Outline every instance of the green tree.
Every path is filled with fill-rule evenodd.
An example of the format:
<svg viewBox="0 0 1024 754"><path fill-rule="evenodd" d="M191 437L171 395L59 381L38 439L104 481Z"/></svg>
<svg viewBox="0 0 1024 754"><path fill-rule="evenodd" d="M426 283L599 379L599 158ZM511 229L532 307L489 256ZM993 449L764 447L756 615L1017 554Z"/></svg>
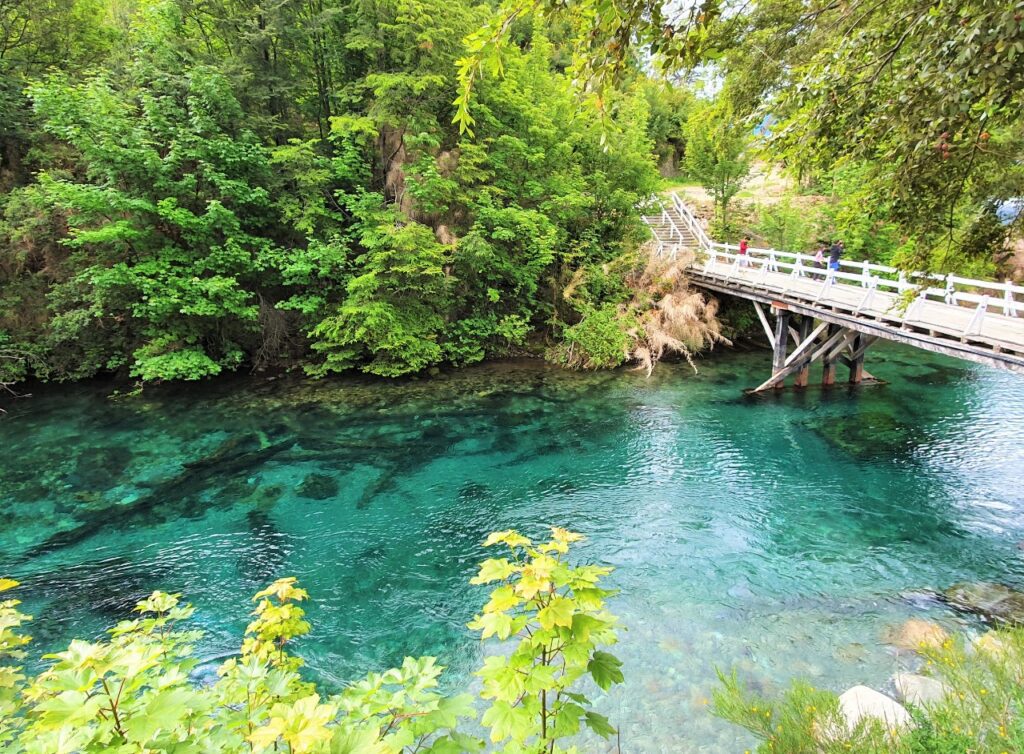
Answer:
<svg viewBox="0 0 1024 754"><path fill-rule="evenodd" d="M421 370L442 360L440 341L449 289L443 267L449 260L449 249L437 242L430 228L417 223L404 223L393 209L385 208L379 195L363 194L351 205L359 220L359 243L364 252L354 260L360 271L348 283L346 296L335 312L321 321L311 332L312 348L324 356L324 361L308 368L313 375L359 367L369 373L392 377Z"/></svg>
<svg viewBox="0 0 1024 754"><path fill-rule="evenodd" d="M724 74L729 99L739 114L770 123L771 149L801 176L825 171L845 157L870 165L875 194L890 204L893 217L905 235L916 238L918 262L948 268L959 251L962 223L986 202L1019 195L1024 189L1021 118L1024 75L1024 13L1017 4L986 0L901 0L886 3L767 0L756 4L711 0L677 6L644 0L595 6L582 2L505 0L490 23L467 38L467 54L461 61L456 120L464 130L474 126L472 100L479 80L499 73L513 23L522 16L534 16L567 26L574 78L600 111L608 83L627 80L641 49L664 71L679 73L710 65L711 74ZM946 245L940 254L931 253L943 237Z"/></svg>
<svg viewBox="0 0 1024 754"><path fill-rule="evenodd" d="M690 175L699 181L714 201L717 221L723 230L728 230L728 205L740 190L750 171L750 163L747 154L749 139L749 130L742 118L738 118L726 101L722 100L713 104L705 106L691 115L687 125L686 167Z"/></svg>

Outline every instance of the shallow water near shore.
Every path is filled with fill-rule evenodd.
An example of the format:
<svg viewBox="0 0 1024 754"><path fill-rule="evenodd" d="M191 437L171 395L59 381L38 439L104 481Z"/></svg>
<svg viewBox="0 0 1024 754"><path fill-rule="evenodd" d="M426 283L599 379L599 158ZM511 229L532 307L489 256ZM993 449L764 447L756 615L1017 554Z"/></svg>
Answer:
<svg viewBox="0 0 1024 754"><path fill-rule="evenodd" d="M885 630L915 616L970 630L976 626L924 595L958 581L987 580L1024 585L1024 378L899 347L873 348L867 366L885 385L745 396L767 374L767 353L722 353L701 361L696 375L685 365L661 365L649 379L634 371L575 375L530 361L484 365L429 379L388 382L351 378L321 381L252 378L152 389L135 398L108 401L104 386L49 386L10 405L0 424L0 571L24 582L17 595L31 614L35 654L100 634L154 588L182 592L197 606L201 656L212 663L237 649L255 590L281 575L296 575L310 594L312 633L297 645L311 675L330 688L408 655L433 654L451 668L451 686L469 685L481 648L465 625L486 595L470 585L487 532L511 527L540 537L550 523L585 533L579 557L615 566L613 608L628 629L615 651L624 660L627 683L598 701L620 728L622 749L633 754L742 751L749 738L708 711L717 668L733 670L763 691L777 689L794 676L837 691L859 682L879 688L914 659L883 644ZM589 741L586 751L615 750Z"/></svg>

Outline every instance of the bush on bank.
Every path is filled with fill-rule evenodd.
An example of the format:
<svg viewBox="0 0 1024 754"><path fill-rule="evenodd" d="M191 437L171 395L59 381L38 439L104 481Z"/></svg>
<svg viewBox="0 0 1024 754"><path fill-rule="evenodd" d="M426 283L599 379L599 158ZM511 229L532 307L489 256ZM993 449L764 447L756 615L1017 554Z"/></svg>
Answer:
<svg viewBox="0 0 1024 754"><path fill-rule="evenodd" d="M854 752L865 754L1008 754L1024 750L1024 628L1007 627L987 633L973 643L962 636L919 648L924 662L921 672L937 680L943 687L941 698L921 706L907 705L912 719L908 726L893 729L870 717L851 728L840 711L838 695L797 681L778 698L769 698L746 689L735 677L722 676L722 685L714 696L714 710L718 715L751 731L761 742L757 750L761 754L825 754Z"/></svg>

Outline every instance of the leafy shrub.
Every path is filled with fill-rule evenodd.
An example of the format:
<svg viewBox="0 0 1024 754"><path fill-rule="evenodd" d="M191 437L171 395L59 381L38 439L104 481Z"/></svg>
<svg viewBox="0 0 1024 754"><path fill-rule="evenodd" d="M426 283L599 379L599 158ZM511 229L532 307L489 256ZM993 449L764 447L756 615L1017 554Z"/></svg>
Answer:
<svg viewBox="0 0 1024 754"><path fill-rule="evenodd" d="M567 366L576 369L590 369L611 368L623 364L629 356L629 338L616 305L608 304L600 307L588 307L579 323L565 329L563 333L563 342L558 350L559 360Z"/></svg>
<svg viewBox="0 0 1024 754"><path fill-rule="evenodd" d="M482 751L486 743L458 727L478 714L471 695L443 695L437 690L443 669L434 658L406 658L401 667L369 675L326 697L298 675L303 660L287 652L291 641L310 631L301 604L309 595L291 578L281 578L254 596L256 606L239 654L219 666L217 682L202 687L189 682L197 663L193 645L202 632L183 628L195 611L175 594L155 592L135 608L140 617L118 623L105 641L72 641L67 650L45 657L53 662L35 677L27 678L21 665L29 639L18 631L30 618L17 610L18 599L0 600L0 748L7 754L130 752L253 754L272 751L293 754L393 754L408 752L447 754ZM502 752L562 752L558 742L577 733L583 724L604 737L616 732L576 688L588 676L603 690L623 680L619 661L602 648L616 641L615 618L603 608L611 593L598 584L612 569L591 565L571 566L566 557L578 534L554 527L550 541L536 545L513 530L491 534L485 545L506 545L509 556L486 560L472 583L496 585L487 604L470 625L485 638L515 641L509 652L488 657L478 675L483 679L484 725ZM0 578L0 593L18 586L16 581Z"/></svg>
<svg viewBox="0 0 1024 754"><path fill-rule="evenodd" d="M1024 628L1004 628L986 634L973 644L960 637L947 640L940 646L920 648L925 661L924 671L943 683L947 691L939 701L922 707L910 707L914 726L896 736L880 724L867 722L849 731L838 711L838 698L834 693L815 689L804 682L795 682L779 699L768 699L745 689L735 676L720 676L722 684L714 695L714 709L718 715L749 730L762 740L758 752L858 752L864 754L937 754L970 752L980 754L1005 754L1024 750Z"/></svg>
<svg viewBox="0 0 1024 754"><path fill-rule="evenodd" d="M758 232L770 247L781 250L803 252L807 251L815 244L816 234L815 211L810 211L805 207L794 206L788 198L773 206L765 206L760 209L758 220Z"/></svg>

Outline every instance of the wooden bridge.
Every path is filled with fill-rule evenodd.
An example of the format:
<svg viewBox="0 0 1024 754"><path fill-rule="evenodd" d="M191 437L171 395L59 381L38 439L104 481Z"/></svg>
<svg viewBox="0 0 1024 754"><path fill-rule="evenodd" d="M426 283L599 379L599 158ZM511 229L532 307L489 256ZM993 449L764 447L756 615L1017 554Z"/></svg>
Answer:
<svg viewBox="0 0 1024 754"><path fill-rule="evenodd" d="M686 248L697 253L687 272L692 283L700 288L751 300L773 350L772 375L756 391L783 387L787 378L793 377L795 386L807 386L811 363L822 362L822 384L834 384L836 363L847 365L852 383L874 379L864 368L865 351L880 338L1024 374L1024 286L958 277L904 271L864 261L841 260L838 271L817 267L811 255L750 247L746 255L739 255L737 246L712 241L690 208L674 193L658 212L643 217L654 233L656 254L673 257ZM774 314L774 327L769 321L765 306Z"/></svg>

